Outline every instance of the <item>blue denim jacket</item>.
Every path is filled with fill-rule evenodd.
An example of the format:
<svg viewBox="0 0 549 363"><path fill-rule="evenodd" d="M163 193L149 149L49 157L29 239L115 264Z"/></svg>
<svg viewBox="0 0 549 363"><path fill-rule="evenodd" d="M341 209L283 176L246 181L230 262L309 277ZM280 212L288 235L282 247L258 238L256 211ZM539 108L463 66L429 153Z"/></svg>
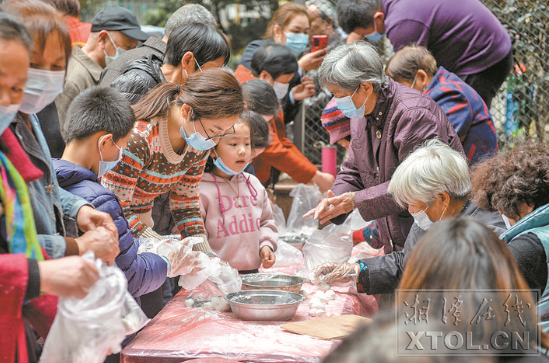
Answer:
<svg viewBox="0 0 549 363"><path fill-rule="evenodd" d="M39 168L44 174L42 178L27 184L40 245L45 248L50 258L58 258L64 256L66 248L66 243L64 237L67 231L77 237L78 228L76 222L76 216L80 208L84 205L91 205L81 198L59 188L57 180L55 175L49 150L36 115L29 115L32 131L27 126L21 115L19 113L10 126L25 151L35 166Z"/></svg>

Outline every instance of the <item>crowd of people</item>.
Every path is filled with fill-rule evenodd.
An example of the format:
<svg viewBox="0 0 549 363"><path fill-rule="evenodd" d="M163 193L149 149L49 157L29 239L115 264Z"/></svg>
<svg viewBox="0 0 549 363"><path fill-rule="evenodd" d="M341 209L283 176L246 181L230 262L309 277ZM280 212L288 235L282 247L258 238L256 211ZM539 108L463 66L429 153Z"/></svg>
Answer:
<svg viewBox="0 0 549 363"><path fill-rule="evenodd" d="M521 290L524 303L536 304L541 316L524 313L537 350L547 352L549 323L549 146L541 141L520 143L507 151L498 150L497 134L490 112L491 101L512 68L511 39L496 17L478 0L455 2L404 0L338 0L336 9L327 12L323 0L283 4L273 14L263 38L247 45L235 71L227 67L231 57L230 38L218 30L215 17L199 4L184 5L169 17L162 39L143 32L133 12L121 6L109 6L98 12L90 23L80 22L78 0L9 0L0 6L0 286L1 307L0 362L37 362L41 353L37 337L46 337L56 315L58 297L84 298L100 276L96 265L80 257L89 251L108 265L115 265L126 275L128 291L149 317L154 317L179 288L173 279L183 269L190 275L200 274L202 257L219 258L243 275L274 266L279 236L273 213L273 189L283 172L298 183L314 183L325 196L305 217L340 225L354 209L370 224L359 233L373 248L383 248L383 255L350 263L320 265L314 272L315 278L332 284L355 275L358 292L377 296L381 311L391 306L389 296L399 290ZM287 137L286 128L306 101L320 92L330 96L320 120L333 142L346 146L348 154L336 176L320 171ZM395 322L382 314L370 328L360 329L327 357L326 362L358 362L357 357L377 351L376 361L398 361L391 347L373 349L377 332L386 339L396 335ZM163 241L168 234L192 242L192 253L137 253L142 240ZM397 53L384 65L375 42L386 34ZM310 30L330 36L327 48L311 51ZM484 330L472 327L471 335L488 340ZM540 293L536 301L529 290ZM477 294L468 302L479 303ZM119 361L113 354L106 361Z"/></svg>

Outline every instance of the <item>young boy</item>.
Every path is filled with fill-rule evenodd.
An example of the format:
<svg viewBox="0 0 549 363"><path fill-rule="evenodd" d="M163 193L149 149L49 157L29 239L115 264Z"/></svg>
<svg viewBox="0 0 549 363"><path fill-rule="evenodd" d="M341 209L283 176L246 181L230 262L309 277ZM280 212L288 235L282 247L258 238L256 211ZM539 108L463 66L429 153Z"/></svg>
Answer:
<svg viewBox="0 0 549 363"><path fill-rule="evenodd" d="M120 204L115 194L101 185L98 178L117 164L130 137L135 120L133 111L128 100L116 91L108 87L94 87L84 91L74 99L69 108L65 127L67 144L61 159L53 159L54 167L60 187L87 200L98 210L108 213L112 218L118 230L120 252L115 261L117 265L126 275L129 292L140 302L139 296L158 289L164 282L171 266L167 259L151 253L137 254L139 243L132 235Z"/></svg>

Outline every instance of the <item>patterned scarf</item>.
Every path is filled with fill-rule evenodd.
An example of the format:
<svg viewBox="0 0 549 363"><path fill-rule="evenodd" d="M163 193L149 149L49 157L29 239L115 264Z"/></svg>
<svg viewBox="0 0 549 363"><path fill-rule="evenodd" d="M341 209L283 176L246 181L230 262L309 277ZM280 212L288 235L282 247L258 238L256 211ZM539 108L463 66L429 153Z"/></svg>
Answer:
<svg viewBox="0 0 549 363"><path fill-rule="evenodd" d="M15 254L24 253L27 258L35 259L43 262L44 258L40 245L39 245L27 187L23 179L11 162L7 158L4 154L0 152L0 199L4 209L6 234L10 253Z"/></svg>

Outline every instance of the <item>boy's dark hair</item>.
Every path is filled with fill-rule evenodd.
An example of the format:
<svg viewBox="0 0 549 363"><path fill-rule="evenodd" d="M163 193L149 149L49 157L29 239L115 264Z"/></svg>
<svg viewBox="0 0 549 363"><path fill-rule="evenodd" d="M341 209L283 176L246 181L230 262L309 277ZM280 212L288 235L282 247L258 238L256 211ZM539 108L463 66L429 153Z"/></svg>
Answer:
<svg viewBox="0 0 549 363"><path fill-rule="evenodd" d="M116 141L128 135L134 125L135 119L133 110L128 99L115 90L109 87L92 87L79 94L72 102L68 110L66 124L65 122L66 142L69 142L74 139L84 139L100 131L104 131L113 135L113 140Z"/></svg>
<svg viewBox="0 0 549 363"><path fill-rule="evenodd" d="M271 140L271 137L268 123L261 115L253 111L249 111L246 113L249 120L249 124L253 138L252 149L261 148L266 148L269 144Z"/></svg>
<svg viewBox="0 0 549 363"><path fill-rule="evenodd" d="M347 33L351 33L358 28L367 28L373 25L373 16L382 5L380 0L339 0L336 7L338 23L342 30Z"/></svg>
<svg viewBox="0 0 549 363"><path fill-rule="evenodd" d="M274 116L278 115L279 111L280 105L273 87L267 81L259 79L254 79L246 82L242 85L243 89L243 94L245 103L248 110L256 112L261 115L269 116L273 115Z"/></svg>
<svg viewBox="0 0 549 363"><path fill-rule="evenodd" d="M293 74L298 70L297 59L291 49L283 45L277 44L267 44L258 48L253 55L251 62L251 71L254 77L259 77L262 71L267 71L275 81L280 75Z"/></svg>
<svg viewBox="0 0 549 363"><path fill-rule="evenodd" d="M186 52L192 52L199 65L202 66L207 62L216 60L220 58L224 59L223 64L226 65L230 58L230 47L224 35L212 26L198 23L186 25L172 32L169 37L167 42L167 46L163 62L176 66L180 64L183 57ZM196 63L193 68L197 70Z"/></svg>

